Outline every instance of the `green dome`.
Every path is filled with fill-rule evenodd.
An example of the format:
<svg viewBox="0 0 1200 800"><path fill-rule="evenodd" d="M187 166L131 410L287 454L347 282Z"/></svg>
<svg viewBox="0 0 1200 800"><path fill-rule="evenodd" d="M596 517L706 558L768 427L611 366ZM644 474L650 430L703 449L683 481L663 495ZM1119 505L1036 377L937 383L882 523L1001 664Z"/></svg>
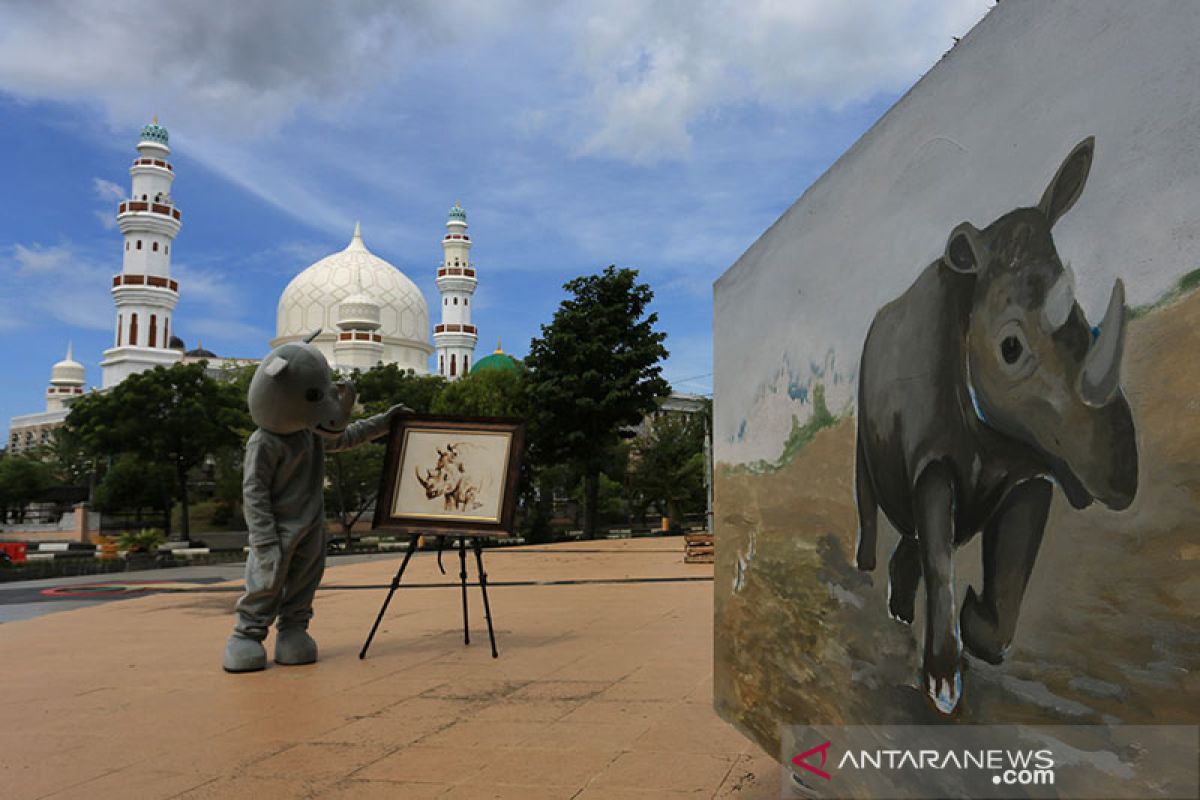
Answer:
<svg viewBox="0 0 1200 800"><path fill-rule="evenodd" d="M143 127L140 136L141 140L148 140L160 143L166 145L168 142L168 133L166 129L158 124L156 118L154 122Z"/></svg>
<svg viewBox="0 0 1200 800"><path fill-rule="evenodd" d="M470 374L474 374L485 371L515 371L519 370L519 361L513 357L503 352L496 352L479 360L471 367Z"/></svg>
<svg viewBox="0 0 1200 800"><path fill-rule="evenodd" d="M448 219L460 221L466 223L466 216L465 211L456 200L455 206L450 209L448 213Z"/></svg>

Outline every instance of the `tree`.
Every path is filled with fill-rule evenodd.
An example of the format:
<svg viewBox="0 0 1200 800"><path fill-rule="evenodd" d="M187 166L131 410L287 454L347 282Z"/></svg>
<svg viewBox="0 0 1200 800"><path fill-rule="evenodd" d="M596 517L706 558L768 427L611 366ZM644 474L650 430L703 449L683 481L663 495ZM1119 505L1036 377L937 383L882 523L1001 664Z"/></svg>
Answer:
<svg viewBox="0 0 1200 800"><path fill-rule="evenodd" d="M530 372L526 392L529 411L531 449L538 462L567 461L575 464L584 481L584 530L589 537L595 537L600 473L618 442L631 436L633 428L656 407L655 399L668 394L670 386L662 379L660 363L668 354L663 344L667 334L653 330L658 315L645 312L654 295L647 284L637 284L637 271L609 266L601 274L577 278L563 285L573 296L562 302L549 325L542 326L542 336L533 340L525 363Z"/></svg>
<svg viewBox="0 0 1200 800"><path fill-rule="evenodd" d="M18 521L25 521L25 507L36 500L53 482L51 467L36 458L17 456L8 456L0 460L0 522L6 520L11 509Z"/></svg>
<svg viewBox="0 0 1200 800"><path fill-rule="evenodd" d="M350 377L357 390L359 402L370 411L383 411L395 404L404 404L417 413L424 414L429 413L437 397L447 385L447 381L440 376L428 375L416 375L394 364L387 364L374 367L366 372L354 371Z"/></svg>
<svg viewBox="0 0 1200 800"><path fill-rule="evenodd" d="M445 386L432 403L431 413L491 417L525 417L526 398L525 393L525 371L520 367L509 370L485 370L469 374Z"/></svg>
<svg viewBox="0 0 1200 800"><path fill-rule="evenodd" d="M328 453L326 457L326 473L328 480L325 492L326 507L333 509L346 539L347 550L351 543L353 526L373 504L377 496L385 451L384 444L369 443L347 451Z"/></svg>
<svg viewBox="0 0 1200 800"><path fill-rule="evenodd" d="M130 455L171 470L181 505L183 538L190 538L188 474L210 454L221 449L240 446L243 432L250 427L244 396L235 385L207 377L205 363L176 364L168 368L159 367L128 377L109 392L88 394L73 403L65 424L90 451L100 456ZM169 520L170 505L162 509Z"/></svg>
<svg viewBox="0 0 1200 800"><path fill-rule="evenodd" d="M138 523L141 521L141 511L146 508L169 508L172 502L172 492L175 487L171 475L158 466L148 463L130 453L118 457L107 470L94 492L94 502L97 508L105 512L126 511L136 511Z"/></svg>
<svg viewBox="0 0 1200 800"><path fill-rule="evenodd" d="M705 467L704 442L706 435L706 415L666 412L653 417L648 423L645 431L634 440L629 477L629 484L635 495L656 506L669 520L672 527L682 526L683 514L694 509L703 510L706 504L704 473Z"/></svg>

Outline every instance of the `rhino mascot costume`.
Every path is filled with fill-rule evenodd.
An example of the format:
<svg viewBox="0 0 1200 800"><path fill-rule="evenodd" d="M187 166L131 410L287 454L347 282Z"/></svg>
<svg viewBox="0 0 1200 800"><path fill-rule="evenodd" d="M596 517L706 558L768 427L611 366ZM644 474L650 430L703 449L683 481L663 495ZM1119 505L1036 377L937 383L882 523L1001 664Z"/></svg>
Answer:
<svg viewBox="0 0 1200 800"><path fill-rule="evenodd" d="M248 395L249 410L257 428L247 442L244 466L243 500L250 545L245 577L246 590L237 603L235 629L225 647L223 667L233 673L263 670L266 665L265 639L270 625L278 617L275 662L284 665L310 664L317 660L317 644L306 631L313 614L313 599L324 570L326 544L323 493L325 452L350 449L387 433L391 416L407 409L402 406L348 425L356 394L348 383L333 384L330 367L321 352L310 343L316 332L303 342L281 345L266 356L253 376Z"/></svg>

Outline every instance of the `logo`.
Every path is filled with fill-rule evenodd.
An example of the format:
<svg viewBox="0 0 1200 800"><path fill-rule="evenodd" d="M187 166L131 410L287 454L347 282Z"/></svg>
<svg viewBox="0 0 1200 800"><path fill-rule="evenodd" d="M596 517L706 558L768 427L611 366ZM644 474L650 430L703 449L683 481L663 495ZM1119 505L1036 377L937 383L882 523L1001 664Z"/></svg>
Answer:
<svg viewBox="0 0 1200 800"><path fill-rule="evenodd" d="M823 769L827 761L828 751L831 746L831 741L827 741L796 756L792 759L792 764L807 770L818 776L827 780L831 780L831 775ZM809 763L806 759L817 754L820 754L820 768Z"/></svg>

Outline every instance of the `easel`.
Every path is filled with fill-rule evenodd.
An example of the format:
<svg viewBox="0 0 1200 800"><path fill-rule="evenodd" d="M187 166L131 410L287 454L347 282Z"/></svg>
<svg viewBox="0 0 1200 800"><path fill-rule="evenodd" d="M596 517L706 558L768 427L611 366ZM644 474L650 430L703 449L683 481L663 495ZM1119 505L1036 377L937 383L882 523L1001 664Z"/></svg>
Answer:
<svg viewBox="0 0 1200 800"><path fill-rule="evenodd" d="M466 540L470 537L475 556L492 654L492 658L498 658L496 643L487 590L487 576L483 566L482 545L478 536L459 536L451 534L445 537L458 540L461 592L463 616L464 644L470 645L468 618L466 548ZM360 660L365 658L370 645L384 616L392 597L398 588L404 572L411 558L417 549L420 537L413 533L403 560L391 583L388 593L359 655ZM439 569L441 552L439 548Z"/></svg>

